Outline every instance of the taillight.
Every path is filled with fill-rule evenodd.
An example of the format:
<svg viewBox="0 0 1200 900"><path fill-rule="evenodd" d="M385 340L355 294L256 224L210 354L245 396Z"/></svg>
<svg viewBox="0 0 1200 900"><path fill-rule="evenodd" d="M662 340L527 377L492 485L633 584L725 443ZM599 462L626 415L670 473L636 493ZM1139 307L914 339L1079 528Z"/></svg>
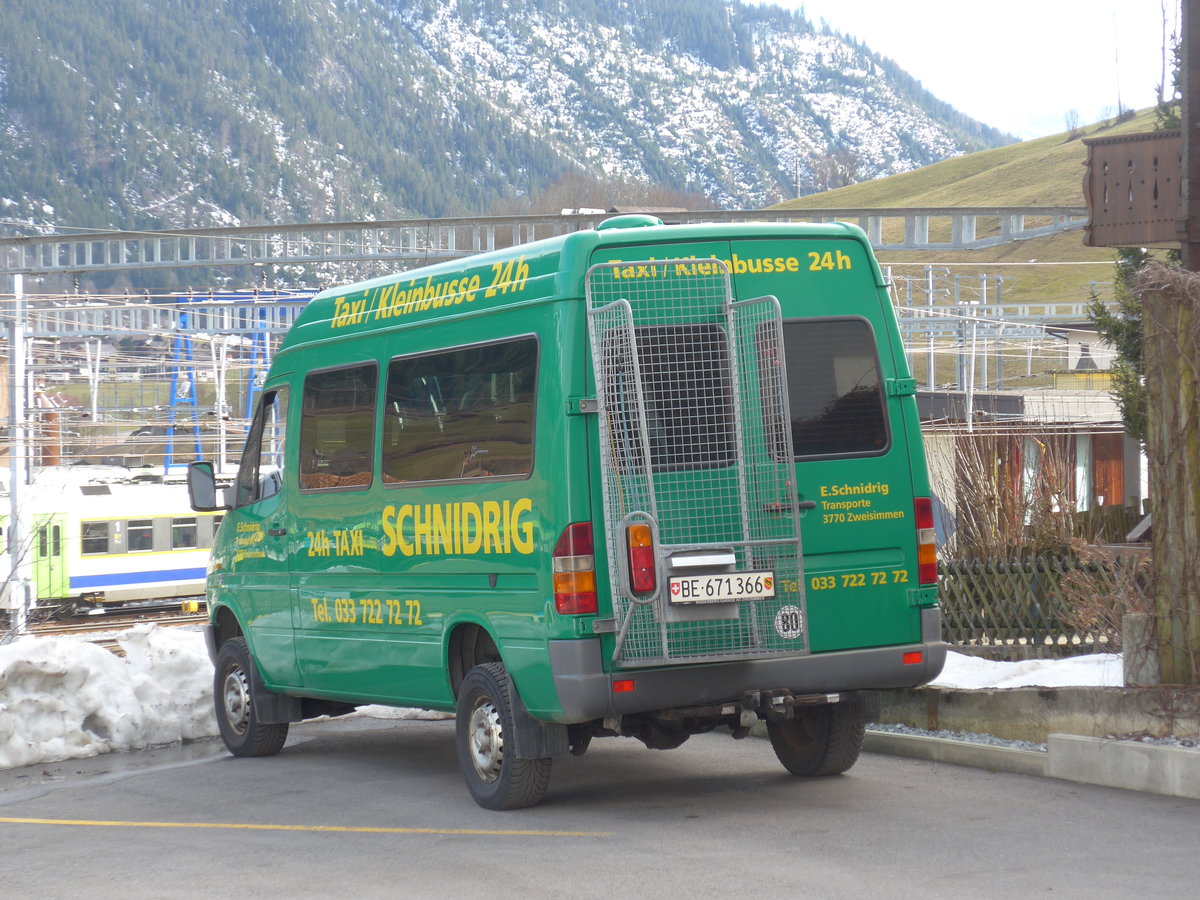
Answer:
<svg viewBox="0 0 1200 900"><path fill-rule="evenodd" d="M552 572L556 612L566 615L594 614L598 612L594 550L591 523L574 523L565 527L552 554Z"/></svg>
<svg viewBox="0 0 1200 900"><path fill-rule="evenodd" d="M630 587L634 594L652 594L656 588L655 558L652 531L648 524L630 524L626 531L630 577Z"/></svg>
<svg viewBox="0 0 1200 900"><path fill-rule="evenodd" d="M917 528L917 555L918 583L922 585L935 585L938 579L938 566L933 512L931 498L919 498L914 499L916 530Z"/></svg>

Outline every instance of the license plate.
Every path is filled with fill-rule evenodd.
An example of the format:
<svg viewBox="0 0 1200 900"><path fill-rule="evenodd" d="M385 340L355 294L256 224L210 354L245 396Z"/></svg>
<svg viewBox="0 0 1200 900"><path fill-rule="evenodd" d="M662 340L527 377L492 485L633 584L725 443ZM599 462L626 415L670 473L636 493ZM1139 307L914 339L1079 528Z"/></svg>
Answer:
<svg viewBox="0 0 1200 900"><path fill-rule="evenodd" d="M672 577L669 581L670 601L675 604L705 604L767 599L775 596L775 579L772 571L761 571L699 576Z"/></svg>

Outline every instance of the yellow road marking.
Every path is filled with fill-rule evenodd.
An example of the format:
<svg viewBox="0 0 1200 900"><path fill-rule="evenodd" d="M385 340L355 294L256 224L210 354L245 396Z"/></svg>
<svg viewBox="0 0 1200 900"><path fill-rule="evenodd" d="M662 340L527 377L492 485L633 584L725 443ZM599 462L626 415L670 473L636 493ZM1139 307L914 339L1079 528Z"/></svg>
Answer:
<svg viewBox="0 0 1200 900"><path fill-rule="evenodd" d="M0 823L96 827L125 827L246 830L308 832L335 832L381 834L436 835L570 837L610 837L612 832L599 832L538 830L422 828L355 826L284 825L242 823L168 822L82 820L0 817Z"/></svg>

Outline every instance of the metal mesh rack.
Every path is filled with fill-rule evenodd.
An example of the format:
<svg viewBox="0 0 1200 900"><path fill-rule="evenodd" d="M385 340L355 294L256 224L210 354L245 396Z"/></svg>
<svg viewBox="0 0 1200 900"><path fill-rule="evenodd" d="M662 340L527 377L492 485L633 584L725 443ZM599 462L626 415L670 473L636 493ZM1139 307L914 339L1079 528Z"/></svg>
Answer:
<svg viewBox="0 0 1200 900"><path fill-rule="evenodd" d="M588 273L587 284L589 327L599 404L602 478L609 566L618 631L615 660L622 665L741 658L807 651L799 524L783 361L781 315L774 297L733 302L727 267L719 261L688 259L595 265ZM631 591L625 570L625 527L638 521L650 525L656 537L657 590L646 596ZM750 600L738 598L751 582L760 593ZM685 596L700 586L711 594Z"/></svg>

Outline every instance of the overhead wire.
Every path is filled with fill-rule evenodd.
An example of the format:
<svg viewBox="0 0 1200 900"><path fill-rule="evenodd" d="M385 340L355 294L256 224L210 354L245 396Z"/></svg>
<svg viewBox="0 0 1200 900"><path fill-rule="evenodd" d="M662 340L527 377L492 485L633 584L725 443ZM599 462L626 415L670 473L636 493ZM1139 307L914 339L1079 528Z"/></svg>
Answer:
<svg viewBox="0 0 1200 900"><path fill-rule="evenodd" d="M172 354L172 343L184 332L146 333L115 322L107 334L32 338L52 358L31 361L30 371L36 379L63 369L77 369L69 378L83 377L81 370L90 360L80 345L87 341L107 342L104 366L106 370L158 368L168 380L170 370L205 370L210 347L224 341L223 335L197 331L186 333L198 358L185 365ZM996 361L1040 367L1043 372L1031 375L1004 373L1006 382L1044 376L1045 370L1064 361L1065 340L1052 334L1049 324L992 315L972 315L965 312L973 305L989 310L1065 305L1049 303L939 303L933 306L896 304L896 311L904 317L935 319L990 329L977 337L976 371L985 357L990 370ZM198 306L233 305L230 294L248 300L285 300L312 296L309 290L258 287L189 290L144 288L115 294L91 294L76 290L24 295L29 315L40 311L103 310L117 311L150 306L177 310L187 305L181 299ZM159 402L144 402L103 409L106 416L120 412L134 417L115 423L120 427L160 426L171 422L170 398L161 398L169 383L143 381L142 398L152 393ZM911 360L957 359L965 355L956 335L935 335L931 347L929 337L910 322L904 349ZM937 263L937 268L962 267L975 268L1096 265L1113 266L1111 261L1082 260L1074 262L1033 260L1007 263ZM235 373L234 382L259 365L252 360L228 359L226 372ZM142 353L114 346L115 339L141 335L149 342ZM0 294L0 324L13 322L13 295ZM190 423L193 409L211 413L213 404L174 406L177 425L182 415ZM917 295L924 294L924 278L904 276ZM1041 331L1040 336L1005 334L1005 329ZM890 263L890 268L926 268L923 263ZM273 356L282 335L270 336L268 355ZM62 393L59 382L46 382L46 391ZM1052 326L1055 331L1067 330L1060 326ZM53 341L53 349L43 346Z"/></svg>

